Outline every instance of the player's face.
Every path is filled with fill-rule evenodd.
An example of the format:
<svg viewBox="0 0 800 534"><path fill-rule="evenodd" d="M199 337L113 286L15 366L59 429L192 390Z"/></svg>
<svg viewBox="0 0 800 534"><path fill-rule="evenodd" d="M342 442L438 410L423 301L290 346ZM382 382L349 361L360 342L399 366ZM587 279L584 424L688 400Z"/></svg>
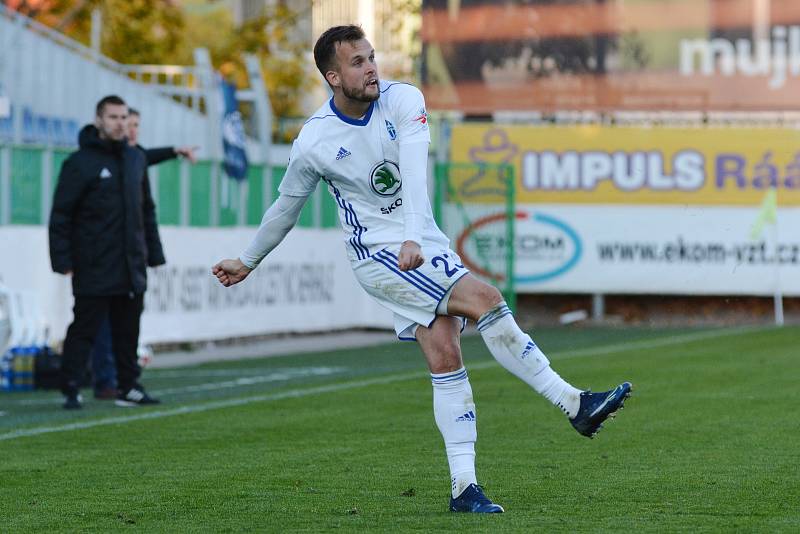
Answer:
<svg viewBox="0 0 800 534"><path fill-rule="evenodd" d="M101 115L95 117L95 126L98 128L101 139L110 139L114 141L120 141L124 139L126 135L126 124L128 116L128 109L126 105L116 104L106 104L103 108Z"/></svg>
<svg viewBox="0 0 800 534"><path fill-rule="evenodd" d="M346 97L362 102L371 102L379 98L379 81L374 49L366 38L351 42L342 42L337 46L336 55L338 71L331 71L334 86L338 84Z"/></svg>
<svg viewBox="0 0 800 534"><path fill-rule="evenodd" d="M126 126L127 132L127 136L129 145L134 146L138 143L138 133L140 122L140 118L137 114L132 114L128 116Z"/></svg>

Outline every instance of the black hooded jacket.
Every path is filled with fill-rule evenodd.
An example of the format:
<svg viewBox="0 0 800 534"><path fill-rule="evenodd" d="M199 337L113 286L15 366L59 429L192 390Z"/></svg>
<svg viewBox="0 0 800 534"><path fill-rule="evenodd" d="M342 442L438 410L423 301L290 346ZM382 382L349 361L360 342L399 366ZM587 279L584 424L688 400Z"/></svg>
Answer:
<svg viewBox="0 0 800 534"><path fill-rule="evenodd" d="M80 148L63 163L53 201L49 226L50 257L53 270L60 273L72 272L73 293L77 296L104 296L145 293L146 288L146 267L165 264L165 260L157 226L155 209L146 172L147 162L143 151L126 143L100 139L98 130L92 125L87 125L80 131L79 142Z"/></svg>

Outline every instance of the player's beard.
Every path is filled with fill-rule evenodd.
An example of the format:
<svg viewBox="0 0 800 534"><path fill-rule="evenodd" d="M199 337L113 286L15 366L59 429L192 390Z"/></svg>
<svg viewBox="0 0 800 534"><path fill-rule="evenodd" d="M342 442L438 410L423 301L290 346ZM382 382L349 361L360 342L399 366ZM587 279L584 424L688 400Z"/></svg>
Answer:
<svg viewBox="0 0 800 534"><path fill-rule="evenodd" d="M366 88L362 87L359 89L349 88L343 85L342 88L343 94L350 99L362 102L372 102L378 99L380 93L378 92L374 95L370 95L366 93Z"/></svg>

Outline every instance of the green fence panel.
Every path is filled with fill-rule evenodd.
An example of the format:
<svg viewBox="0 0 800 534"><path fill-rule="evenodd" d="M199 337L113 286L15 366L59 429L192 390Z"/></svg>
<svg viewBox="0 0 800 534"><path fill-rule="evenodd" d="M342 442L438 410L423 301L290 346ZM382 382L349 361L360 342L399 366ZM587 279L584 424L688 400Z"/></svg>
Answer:
<svg viewBox="0 0 800 534"><path fill-rule="evenodd" d="M312 227L314 220L314 211L315 201L313 193L309 198L302 210L298 220L297 226L304 227ZM271 186L272 190L272 198L277 198L279 194L278 187L286 170L286 167L273 167L272 172L272 182Z"/></svg>
<svg viewBox="0 0 800 534"><path fill-rule="evenodd" d="M298 221L297 226L305 228L310 228L314 227L314 214L316 201L316 197L313 192L308 198L300 214Z"/></svg>
<svg viewBox="0 0 800 534"><path fill-rule="evenodd" d="M211 206L210 208L212 162L199 162L191 166L190 171L190 210L189 225L194 226L205 227L210 226L211 220Z"/></svg>
<svg viewBox="0 0 800 534"><path fill-rule="evenodd" d="M179 225L181 222L181 195L180 160L171 160L158 165L158 192L157 211L159 224L170 225Z"/></svg>
<svg viewBox="0 0 800 534"><path fill-rule="evenodd" d="M263 181L264 166L260 165L251 165L248 169L247 178L248 188L246 224L256 226L260 224L264 212L267 207L263 205L264 191L264 179Z"/></svg>
<svg viewBox="0 0 800 534"><path fill-rule="evenodd" d="M41 224L42 220L41 202L42 196L42 150L35 148L22 148L16 147L11 149L11 209L10 220L11 224Z"/></svg>
<svg viewBox="0 0 800 534"><path fill-rule="evenodd" d="M62 166L64 162L70 155L73 151L61 149L55 149L52 154L51 181L51 198L54 193L57 186Z"/></svg>
<svg viewBox="0 0 800 534"><path fill-rule="evenodd" d="M263 214L269 206L265 205L264 198L277 198L279 185L286 168L282 166L270 167L268 171L269 179L264 181L265 165L251 165L247 174L248 197L241 203L240 193L241 183L230 180L224 175L220 164L209 161L203 161L189 167L188 193L182 190L182 169L180 160L172 160L158 165L157 191L153 191L157 204L158 224L169 225L182 225L183 199L188 196L188 225L198 227L210 227L216 217L219 226L228 227L238 225L241 210L246 210L245 223L251 225L259 225ZM40 147L9 147L8 153L10 170L9 199L10 211L8 217L11 224L41 224L47 215L41 210L45 184L42 178L46 170L50 173L51 196L56 189L63 162L74 152L65 148L52 150L50 169L43 169L44 149ZM335 201L325 190L324 184L320 184L321 190L311 195L300 214L298 225L302 227L321 227L326 228L338 226L338 207ZM219 210L217 214L212 213L211 201L213 190L212 176L216 170L220 177L216 194Z"/></svg>
<svg viewBox="0 0 800 534"><path fill-rule="evenodd" d="M278 188L285 172L287 167L281 167L275 166L272 167L271 182L270 186L271 190L271 198L276 199L279 195Z"/></svg>

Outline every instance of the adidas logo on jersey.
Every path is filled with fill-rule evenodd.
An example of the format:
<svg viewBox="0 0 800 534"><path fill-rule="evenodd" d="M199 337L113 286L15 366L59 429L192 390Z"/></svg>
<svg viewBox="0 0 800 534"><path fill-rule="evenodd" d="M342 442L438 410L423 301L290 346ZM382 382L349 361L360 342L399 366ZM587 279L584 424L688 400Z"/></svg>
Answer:
<svg viewBox="0 0 800 534"><path fill-rule="evenodd" d="M351 153L343 147L340 147L335 159L338 161L352 154Z"/></svg>
<svg viewBox="0 0 800 534"><path fill-rule="evenodd" d="M456 422L473 422L476 420L476 416L472 410L470 410L462 415L456 419Z"/></svg>

